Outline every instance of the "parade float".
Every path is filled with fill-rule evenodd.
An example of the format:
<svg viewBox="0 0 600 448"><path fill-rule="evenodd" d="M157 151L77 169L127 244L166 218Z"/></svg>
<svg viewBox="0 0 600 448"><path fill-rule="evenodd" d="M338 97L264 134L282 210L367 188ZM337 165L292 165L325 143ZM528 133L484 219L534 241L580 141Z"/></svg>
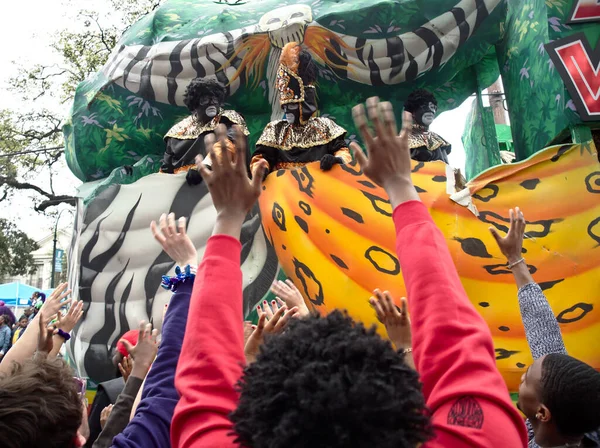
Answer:
<svg viewBox="0 0 600 448"><path fill-rule="evenodd" d="M68 346L79 372L97 382L112 378L114 371L108 356L120 336L144 319L159 323L170 292L160 289L161 276L173 272L174 265L154 241L148 224L166 212L188 217L188 231L201 256L216 214L204 183L188 184L185 173L160 173L166 148L163 137L190 114L183 101L186 88L194 78L214 79L226 88L224 107L244 117L251 152L268 123L283 117L276 81L282 50L288 42L299 42L315 61L320 115L345 129L345 143L359 140L350 112L352 106L374 95L391 102L399 112L412 91L425 88L436 96L438 113L456 108L472 94L478 95L465 136L468 183L443 161L413 161L414 184L446 238L459 274L472 303L487 321L494 340L497 364L512 392L517 390L520 377L531 360L516 298L516 285L487 228L507 231L509 207L520 206L528 221L524 251L528 266L546 294L559 322L569 353L600 369L600 317L600 164L597 147L600 124L600 6L590 0L496 0L376 1L168 0L125 32L102 70L78 86L71 114L64 128L69 168L83 181L71 251L70 282L85 304L85 314ZM391 204L382 190L367 179L354 161L323 172L317 162L295 168L275 170L266 178L260 200L245 221L241 239L245 313L251 318L253 306L267 295L274 278L292 278L311 308L322 313L340 307L367 324L379 325L367 301L373 288L388 289L397 298L405 294L400 265L395 255ZM480 93L502 75L511 125L515 162L504 165Z"/></svg>

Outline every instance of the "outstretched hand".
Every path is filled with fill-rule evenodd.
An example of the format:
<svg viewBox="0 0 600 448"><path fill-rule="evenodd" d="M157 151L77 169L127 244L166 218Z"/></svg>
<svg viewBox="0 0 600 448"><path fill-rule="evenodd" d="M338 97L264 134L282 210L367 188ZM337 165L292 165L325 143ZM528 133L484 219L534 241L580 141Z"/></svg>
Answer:
<svg viewBox="0 0 600 448"><path fill-rule="evenodd" d="M55 318L55 314L50 314L50 308L45 308L45 311L43 307L40 311L39 322L39 327L38 342L37 351L46 355L52 351L53 347L53 335L57 334L58 330L53 326L49 326L50 322Z"/></svg>
<svg viewBox="0 0 600 448"><path fill-rule="evenodd" d="M56 323L56 327L67 333L70 333L81 318L83 314L83 301L78 301L72 302L70 308L64 316L59 312Z"/></svg>
<svg viewBox="0 0 600 448"><path fill-rule="evenodd" d="M63 306L67 306L71 303L73 299L63 300L73 291L67 290L68 284L67 282L60 284L51 294L49 298L48 297L40 309L40 313L44 312L46 316L52 316L56 315Z"/></svg>
<svg viewBox="0 0 600 448"><path fill-rule="evenodd" d="M408 138L411 131L412 115L405 111L403 115L402 132L397 136L396 121L391 103L387 102L380 103L378 97L372 97L367 100L368 121L362 104L355 106L352 111L354 121L367 148L368 156L357 143L353 142L350 146L365 175L385 189L389 197L393 208L403 202L420 199L412 183L411 172L411 162ZM374 136L368 126L369 119L375 131Z"/></svg>
<svg viewBox="0 0 600 448"><path fill-rule="evenodd" d="M379 289L373 291L374 296L370 298L369 302L376 312L377 318L385 327L389 338L393 342L397 349L407 349L412 347L412 338L410 324L410 320L408 315L406 298L401 298L401 306L400 310L393 302L390 293L386 291L382 293Z"/></svg>
<svg viewBox="0 0 600 448"><path fill-rule="evenodd" d="M210 133L205 140L205 144L212 163L212 170L208 169L202 162L197 165L199 171L203 178L212 197L213 203L217 211L217 220L214 230L214 234L227 234L239 239L242 224L247 214L253 206L260 195L261 189L261 183L267 166L265 160L256 165L252 175L252 180L248 177L246 165L246 140L240 127L236 125L235 134L235 153L224 149L217 155L214 148L215 138ZM222 148L227 148L227 128L223 125L219 125L215 131L216 137Z"/></svg>
<svg viewBox="0 0 600 448"><path fill-rule="evenodd" d="M133 360L133 366L130 375L139 378L144 379L150 367L156 356L158 349L158 344L157 339L158 333L157 329L152 330L152 324L141 321L139 328L139 332L137 344L134 346L128 341L124 339L121 340L130 356Z"/></svg>
<svg viewBox="0 0 600 448"><path fill-rule="evenodd" d="M277 299L283 300L288 308L298 307L298 317L307 317L310 313L302 295L291 280L288 279L284 282L279 280L274 282L271 287L271 292L276 295Z"/></svg>
<svg viewBox="0 0 600 448"><path fill-rule="evenodd" d="M506 237L501 237L497 230L491 227L489 229L497 243L502 253L507 259L509 263L514 263L521 259L523 242L526 223L524 216L519 207L509 210L510 222L510 227Z"/></svg>
<svg viewBox="0 0 600 448"><path fill-rule="evenodd" d="M160 232L155 221L151 221L151 229L154 237L160 244L167 255L173 259L177 265L183 268L187 265L197 266L197 251L188 235L186 231L186 218L181 216L175 224L175 214L171 212L168 216L165 214L161 215L159 222Z"/></svg>
<svg viewBox="0 0 600 448"><path fill-rule="evenodd" d="M261 346L263 344L265 335L270 334L278 334L284 331L290 320L292 318L298 315L298 308L296 307L289 309L284 305L275 301L272 302L271 306L264 300L262 308L259 304L257 308L259 319L257 325L252 327L253 331L246 342L244 350L247 363L249 364L255 361Z"/></svg>

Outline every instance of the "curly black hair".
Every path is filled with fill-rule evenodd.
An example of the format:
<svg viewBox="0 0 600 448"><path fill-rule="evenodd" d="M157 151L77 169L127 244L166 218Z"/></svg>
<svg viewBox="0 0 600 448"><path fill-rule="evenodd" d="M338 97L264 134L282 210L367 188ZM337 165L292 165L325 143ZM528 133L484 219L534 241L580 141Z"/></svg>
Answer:
<svg viewBox="0 0 600 448"><path fill-rule="evenodd" d="M302 80L305 85L315 84L317 77L317 68L315 63L311 55L308 51L303 49L299 55L299 61L298 74Z"/></svg>
<svg viewBox="0 0 600 448"><path fill-rule="evenodd" d="M243 446L255 448L300 447L376 447L413 448L433 436L430 419L417 373L406 365L403 355L394 351L390 343L380 338L374 328L368 330L360 323L356 323L345 313L334 311L326 317L315 316L292 322L287 332L267 340L255 362L247 366L239 383L240 399L237 409L230 415L238 441Z"/></svg>
<svg viewBox="0 0 600 448"><path fill-rule="evenodd" d="M404 104L404 110L414 114L423 103L427 104L431 102L437 107L438 103L435 97L432 93L427 90L423 89L418 89L410 93Z"/></svg>
<svg viewBox="0 0 600 448"><path fill-rule="evenodd" d="M597 429L600 425L600 373L586 363L565 354L549 354L542 360L541 391L541 402L550 410L552 418L559 432L565 436L580 436L586 433Z"/></svg>
<svg viewBox="0 0 600 448"><path fill-rule="evenodd" d="M200 99L203 96L210 94L214 95L219 99L222 104L225 99L227 92L225 87L219 82L210 78L195 78L187 86L184 96L184 103L190 112L194 112L198 108Z"/></svg>

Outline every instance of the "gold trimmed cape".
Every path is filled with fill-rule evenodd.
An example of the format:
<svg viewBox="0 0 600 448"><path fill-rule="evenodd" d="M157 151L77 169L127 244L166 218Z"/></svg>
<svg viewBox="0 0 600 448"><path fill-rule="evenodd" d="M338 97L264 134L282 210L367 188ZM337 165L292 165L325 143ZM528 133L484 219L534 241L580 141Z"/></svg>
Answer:
<svg viewBox="0 0 600 448"><path fill-rule="evenodd" d="M204 133L214 131L221 121L222 116L226 118L233 123L242 126L244 135L248 136L249 132L244 119L240 114L232 110L221 110L220 113L207 123L202 124L192 115L191 115L174 125L163 138L174 138L182 140L189 139L195 139Z"/></svg>

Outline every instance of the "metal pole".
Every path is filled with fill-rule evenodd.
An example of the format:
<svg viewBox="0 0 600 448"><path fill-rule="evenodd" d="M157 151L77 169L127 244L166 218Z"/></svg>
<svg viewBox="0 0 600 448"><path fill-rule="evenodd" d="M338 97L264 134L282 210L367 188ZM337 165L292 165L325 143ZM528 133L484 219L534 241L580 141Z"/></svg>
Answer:
<svg viewBox="0 0 600 448"><path fill-rule="evenodd" d="M55 224L54 232L53 245L52 261L51 288L55 288L55 270L56 256L57 234L57 227L61 214L66 210L64 209L59 212Z"/></svg>

